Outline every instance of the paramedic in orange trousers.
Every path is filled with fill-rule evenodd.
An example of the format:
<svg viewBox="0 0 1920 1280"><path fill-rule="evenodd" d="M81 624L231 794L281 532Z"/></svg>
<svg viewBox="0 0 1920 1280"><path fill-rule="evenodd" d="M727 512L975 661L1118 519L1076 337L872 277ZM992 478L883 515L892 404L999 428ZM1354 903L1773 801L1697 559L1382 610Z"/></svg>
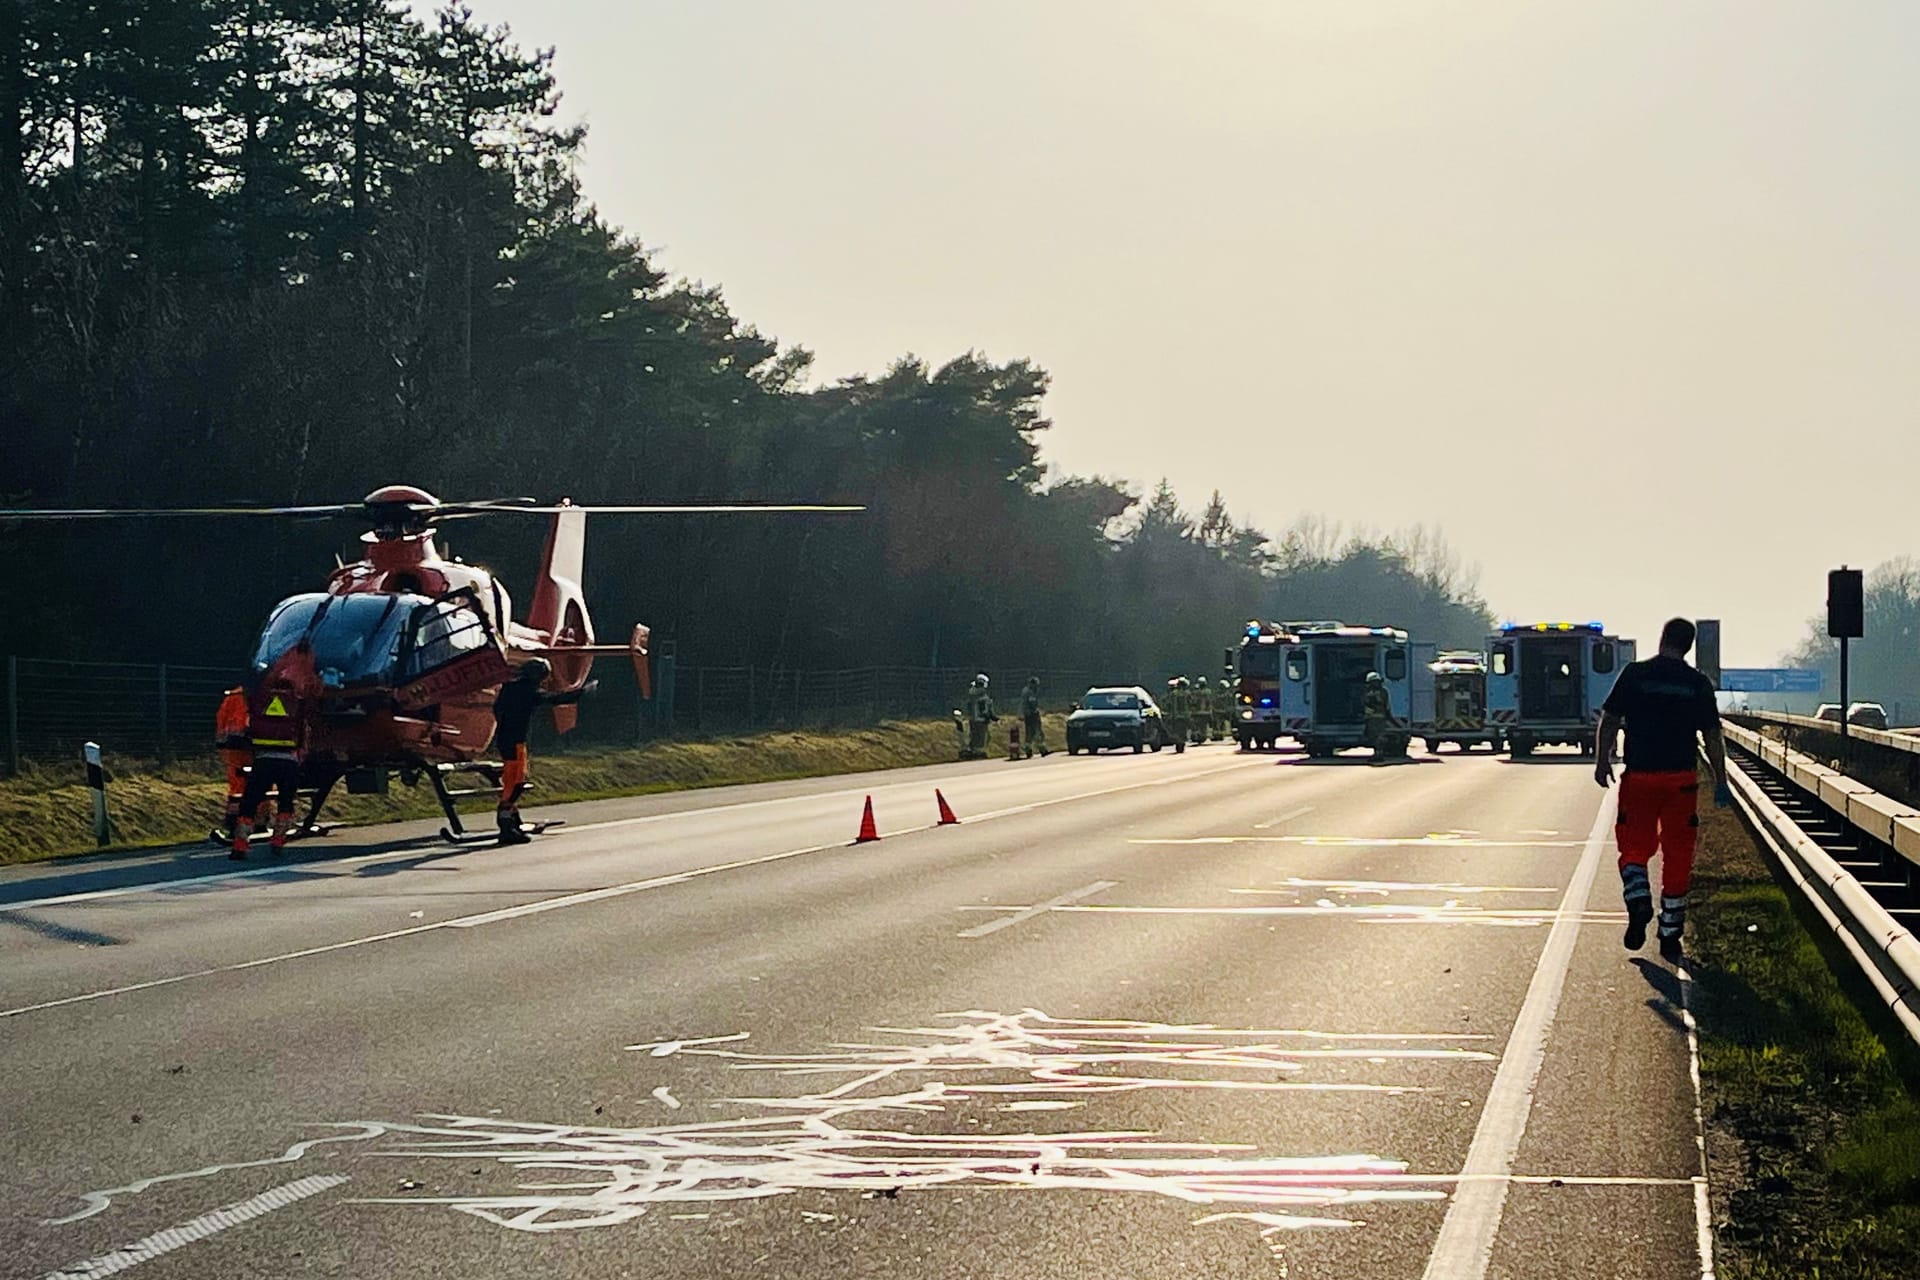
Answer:
<svg viewBox="0 0 1920 1280"><path fill-rule="evenodd" d="M1642 947L1653 912L1648 864L1657 850L1662 854L1662 892L1658 931L1661 957L1676 963L1682 958L1681 939L1698 830L1696 735L1704 740L1715 781L1714 802L1721 808L1730 804L1724 743L1712 682L1686 661L1697 631L1689 620L1674 618L1663 627L1658 656L1624 667L1604 704L1597 736L1595 779L1605 789L1613 780L1612 752L1617 732L1625 724L1626 748L1616 831L1623 896L1629 918L1623 942L1630 951Z"/></svg>

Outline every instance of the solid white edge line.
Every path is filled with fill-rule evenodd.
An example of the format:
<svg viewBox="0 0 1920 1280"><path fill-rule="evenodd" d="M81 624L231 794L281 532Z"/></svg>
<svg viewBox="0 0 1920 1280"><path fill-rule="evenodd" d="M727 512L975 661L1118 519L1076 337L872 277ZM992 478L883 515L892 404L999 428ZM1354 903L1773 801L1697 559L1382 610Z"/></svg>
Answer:
<svg viewBox="0 0 1920 1280"><path fill-rule="evenodd" d="M1012 914L960 932L957 936L961 938L977 938L986 936L1032 919L1059 907L1078 902L1116 886L1118 881L1099 880L1041 903L1035 904Z"/></svg>
<svg viewBox="0 0 1920 1280"><path fill-rule="evenodd" d="M510 907L366 936L36 1003L0 1011L0 1019L164 987L204 977L246 970L450 928L470 928L677 884L722 872L767 864L806 855L858 846L835 843L816 845L653 876L639 881L567 894ZM1238 768L1254 767L1254 763L1239 763L1166 778L1159 778L1046 800L982 815L966 820L977 823L1060 804L1208 776ZM885 833L892 836L938 829L938 823Z"/></svg>
<svg viewBox="0 0 1920 1280"><path fill-rule="evenodd" d="M1715 1267L1710 1192L1710 1170L1708 1165L1702 1080L1697 1022L1691 1010L1690 995L1692 980L1690 969L1683 964L1677 968L1680 996L1680 1013L1687 1034L1690 1079L1694 1096L1694 1113L1700 1172L1694 1180L1694 1200L1697 1252L1702 1280L1715 1280Z"/></svg>
<svg viewBox="0 0 1920 1280"><path fill-rule="evenodd" d="M350 1181L345 1175L317 1175L297 1180L241 1201L221 1207L188 1222L166 1229L95 1258L71 1264L47 1275L43 1280L97 1280L130 1268Z"/></svg>
<svg viewBox="0 0 1920 1280"><path fill-rule="evenodd" d="M1486 1275L1506 1202L1512 1167L1527 1125L1547 1040L1574 952L1582 916L1594 882L1616 808L1617 794L1611 788L1605 795L1514 1024L1474 1134L1462 1173L1464 1181L1454 1194L1424 1272L1425 1280L1479 1280Z"/></svg>

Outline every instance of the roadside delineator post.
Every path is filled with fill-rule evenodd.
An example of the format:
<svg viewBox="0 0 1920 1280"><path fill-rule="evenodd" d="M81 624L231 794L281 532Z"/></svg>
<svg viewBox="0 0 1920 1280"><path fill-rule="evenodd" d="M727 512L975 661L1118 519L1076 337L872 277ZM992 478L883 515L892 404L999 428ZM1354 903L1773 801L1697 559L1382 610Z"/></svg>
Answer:
<svg viewBox="0 0 1920 1280"><path fill-rule="evenodd" d="M83 758L86 768L87 784L91 792L94 834L97 846L105 848L111 843L111 829L106 805L104 772L101 747L97 743L90 741L83 744Z"/></svg>
<svg viewBox="0 0 1920 1280"><path fill-rule="evenodd" d="M880 839L875 820L871 795L866 797L862 819L859 831L856 837L855 844L872 842Z"/></svg>
<svg viewBox="0 0 1920 1280"><path fill-rule="evenodd" d="M938 820L937 825L958 825L959 820L940 790L936 788L936 798L938 814Z"/></svg>

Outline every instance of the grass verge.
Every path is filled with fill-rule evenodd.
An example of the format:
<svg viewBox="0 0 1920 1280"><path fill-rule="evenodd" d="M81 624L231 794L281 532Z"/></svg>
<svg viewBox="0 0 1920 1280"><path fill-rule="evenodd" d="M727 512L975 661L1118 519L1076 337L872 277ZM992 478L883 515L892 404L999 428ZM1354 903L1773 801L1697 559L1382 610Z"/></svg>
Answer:
<svg viewBox="0 0 1920 1280"><path fill-rule="evenodd" d="M950 720L888 722L862 729L777 731L735 738L671 739L628 750L538 755L532 768L537 789L528 806L940 763L955 759L955 737ZM109 810L119 848L149 847L201 839L219 819L225 796L224 780L211 761L160 768L145 762L110 762ZM28 862L94 850L90 795L77 768L28 767L18 778L0 782L0 863ZM338 792L326 810L329 822L364 823L440 816L430 788L405 789L396 782L387 796L350 796ZM1049 741L1063 742L1064 717L1049 716ZM467 800L461 810L483 813L490 824L490 803Z"/></svg>
<svg viewBox="0 0 1920 1280"><path fill-rule="evenodd" d="M1738 1280L1858 1280L1920 1276L1920 1116L1915 1055L1898 1024L1884 1013L1820 918L1777 880L1756 840L1734 812L1710 811L1704 818L1694 896L1692 952L1721 1276Z"/></svg>

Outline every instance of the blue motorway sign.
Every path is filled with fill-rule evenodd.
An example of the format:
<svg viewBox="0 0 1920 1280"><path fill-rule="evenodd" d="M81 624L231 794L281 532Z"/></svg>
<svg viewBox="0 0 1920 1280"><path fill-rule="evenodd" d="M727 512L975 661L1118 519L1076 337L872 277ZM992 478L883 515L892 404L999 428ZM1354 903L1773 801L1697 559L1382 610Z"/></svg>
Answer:
<svg viewBox="0 0 1920 1280"><path fill-rule="evenodd" d="M1823 674L1820 670L1802 669L1729 669L1722 669L1719 688L1724 691L1770 693L1820 693L1823 688Z"/></svg>

